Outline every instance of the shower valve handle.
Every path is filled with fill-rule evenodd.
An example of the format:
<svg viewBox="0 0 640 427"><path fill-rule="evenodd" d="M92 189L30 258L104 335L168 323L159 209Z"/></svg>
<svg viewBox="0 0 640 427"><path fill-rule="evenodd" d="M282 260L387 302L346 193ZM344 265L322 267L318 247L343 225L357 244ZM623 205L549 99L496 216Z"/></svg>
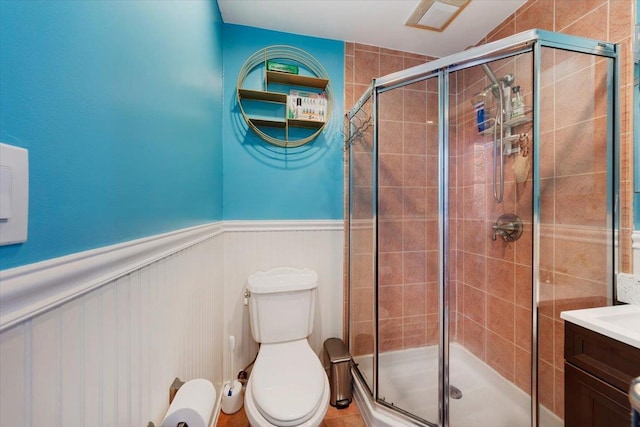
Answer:
<svg viewBox="0 0 640 427"><path fill-rule="evenodd" d="M492 236L492 240L495 241L498 235L506 242L511 242L517 240L521 236L523 227L522 221L516 215L510 214L505 214L498 218L498 221L492 225L493 232Z"/></svg>
<svg viewBox="0 0 640 427"><path fill-rule="evenodd" d="M506 242L510 241L509 240L509 235L507 231L508 228L494 224L492 227L494 231L493 230L492 241L496 241L498 234Z"/></svg>

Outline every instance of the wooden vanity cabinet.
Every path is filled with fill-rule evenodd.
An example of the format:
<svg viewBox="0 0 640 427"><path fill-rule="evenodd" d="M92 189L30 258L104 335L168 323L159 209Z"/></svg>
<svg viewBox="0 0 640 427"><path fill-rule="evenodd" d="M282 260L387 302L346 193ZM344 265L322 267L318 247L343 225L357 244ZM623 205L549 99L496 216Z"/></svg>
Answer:
<svg viewBox="0 0 640 427"><path fill-rule="evenodd" d="M628 393L631 382L635 377L640 376L640 350L629 345L569 322L565 320L565 427L629 427L631 423L631 410Z"/></svg>

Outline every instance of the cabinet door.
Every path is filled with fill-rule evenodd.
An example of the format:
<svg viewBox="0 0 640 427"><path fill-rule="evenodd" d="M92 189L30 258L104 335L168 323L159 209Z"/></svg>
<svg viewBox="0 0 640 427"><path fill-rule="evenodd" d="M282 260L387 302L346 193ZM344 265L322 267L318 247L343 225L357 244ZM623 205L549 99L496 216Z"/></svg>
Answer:
<svg viewBox="0 0 640 427"><path fill-rule="evenodd" d="M627 395L619 390L568 363L565 363L565 427L627 427L631 426L630 408Z"/></svg>

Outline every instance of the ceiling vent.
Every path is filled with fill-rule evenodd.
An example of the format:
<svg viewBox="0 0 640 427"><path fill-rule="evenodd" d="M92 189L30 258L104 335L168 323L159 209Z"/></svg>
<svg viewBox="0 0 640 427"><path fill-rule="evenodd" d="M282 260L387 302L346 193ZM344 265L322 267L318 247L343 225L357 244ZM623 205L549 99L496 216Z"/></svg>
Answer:
<svg viewBox="0 0 640 427"><path fill-rule="evenodd" d="M442 32L453 20L468 4L472 0L421 0L407 21L405 25L432 31Z"/></svg>

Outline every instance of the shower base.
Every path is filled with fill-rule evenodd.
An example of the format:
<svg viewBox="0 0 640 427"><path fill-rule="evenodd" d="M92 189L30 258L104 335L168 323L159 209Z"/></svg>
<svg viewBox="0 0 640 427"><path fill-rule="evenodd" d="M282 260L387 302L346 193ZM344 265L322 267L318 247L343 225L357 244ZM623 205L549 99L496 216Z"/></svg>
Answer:
<svg viewBox="0 0 640 427"><path fill-rule="evenodd" d="M450 383L462 392L461 399L449 399L450 417L450 427L525 427L530 426L530 397L516 386L508 381L460 345L454 343L450 345ZM438 416L437 396L438 392L438 350L436 346L425 347L384 353L380 355L379 367L380 371L379 380L380 395L384 397L386 403L428 420L437 422ZM355 375L355 396L361 412L368 427L400 427L407 426L407 420L380 405L372 405L367 396L366 388ZM563 427L563 421L544 407L540 408L540 427ZM372 355L353 358L360 367L362 373L372 372Z"/></svg>

